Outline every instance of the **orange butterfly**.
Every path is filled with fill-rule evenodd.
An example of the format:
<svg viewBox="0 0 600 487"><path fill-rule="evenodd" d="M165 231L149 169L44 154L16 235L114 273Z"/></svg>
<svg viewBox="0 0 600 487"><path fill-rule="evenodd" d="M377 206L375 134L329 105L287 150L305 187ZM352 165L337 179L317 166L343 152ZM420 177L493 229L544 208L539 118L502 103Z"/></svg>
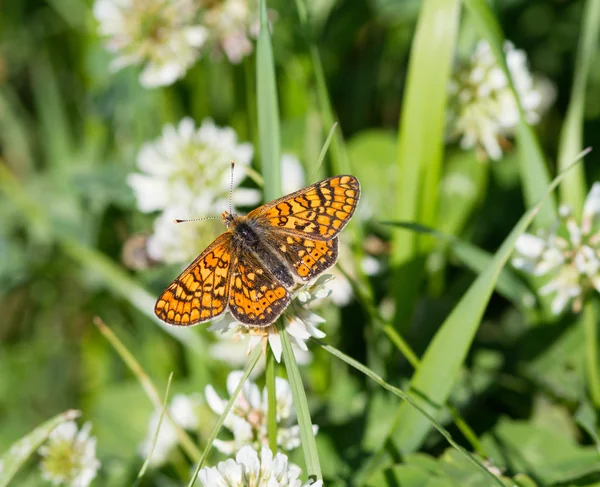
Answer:
<svg viewBox="0 0 600 487"><path fill-rule="evenodd" d="M222 218L228 230L207 247L169 286L157 300L154 312L160 319L170 324L187 326L209 321L229 310L236 321L248 326L265 327L271 324L283 313L291 299L290 290L299 284L308 282L334 265L338 256L338 235L353 215L359 200L360 183L353 175L341 175L328 178L259 207L245 216L237 216L224 211Z"/></svg>

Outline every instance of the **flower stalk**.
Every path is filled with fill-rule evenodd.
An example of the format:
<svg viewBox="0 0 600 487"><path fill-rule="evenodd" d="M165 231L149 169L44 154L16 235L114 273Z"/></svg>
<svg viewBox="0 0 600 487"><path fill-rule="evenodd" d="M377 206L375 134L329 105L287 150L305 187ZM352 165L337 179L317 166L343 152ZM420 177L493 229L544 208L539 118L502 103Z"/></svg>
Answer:
<svg viewBox="0 0 600 487"><path fill-rule="evenodd" d="M275 381L276 373L276 367L275 358L272 350L268 347L266 358L266 386L268 399L267 420L267 429L269 442L269 446L272 451L277 451L277 416L276 385Z"/></svg>

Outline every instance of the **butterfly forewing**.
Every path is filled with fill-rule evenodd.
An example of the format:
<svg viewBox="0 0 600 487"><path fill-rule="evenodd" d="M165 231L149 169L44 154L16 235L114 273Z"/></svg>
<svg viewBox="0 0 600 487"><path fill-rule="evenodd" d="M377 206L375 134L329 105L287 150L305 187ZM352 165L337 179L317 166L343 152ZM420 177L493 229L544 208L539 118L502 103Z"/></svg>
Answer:
<svg viewBox="0 0 600 487"><path fill-rule="evenodd" d="M309 237L318 240L330 240L339 234L354 213L360 194L360 184L354 176L348 175L342 175L329 178L262 206L247 214L249 219L255 218L264 221L274 229L278 229L290 234Z"/></svg>
<svg viewBox="0 0 600 487"><path fill-rule="evenodd" d="M229 283L230 265L232 257L231 250L232 235L228 232L219 237L182 272L161 295L155 305L155 314L162 320L173 325L191 325L211 320L223 313L226 309L229 295Z"/></svg>

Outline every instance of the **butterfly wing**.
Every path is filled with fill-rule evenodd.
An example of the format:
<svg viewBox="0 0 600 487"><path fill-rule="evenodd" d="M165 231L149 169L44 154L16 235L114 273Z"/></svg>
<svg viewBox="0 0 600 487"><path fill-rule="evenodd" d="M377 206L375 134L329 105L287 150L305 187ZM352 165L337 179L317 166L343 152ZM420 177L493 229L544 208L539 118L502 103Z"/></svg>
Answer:
<svg viewBox="0 0 600 487"><path fill-rule="evenodd" d="M317 240L305 237L275 231L269 234L267 238L267 244L278 251L278 253L295 275L305 282L309 281L321 274L333 266L337 262L339 242L337 236L329 240Z"/></svg>
<svg viewBox="0 0 600 487"><path fill-rule="evenodd" d="M337 236L351 218L357 206L360 194L360 185L358 179L349 174L331 177L264 205L254 210L246 216L250 219L255 219L285 234L317 240L330 240Z"/></svg>
<svg viewBox="0 0 600 487"><path fill-rule="evenodd" d="M291 299L288 291L260 261L249 251L234 252L235 257L231 267L230 282L229 310L234 318L242 324L250 326L268 326L278 318L288 305Z"/></svg>
<svg viewBox="0 0 600 487"><path fill-rule="evenodd" d="M226 309L229 296L229 279L232 256L232 234L228 232L220 236L195 259L169 286L157 300L154 311L158 318L170 324L186 326L197 324L211 320L223 313Z"/></svg>

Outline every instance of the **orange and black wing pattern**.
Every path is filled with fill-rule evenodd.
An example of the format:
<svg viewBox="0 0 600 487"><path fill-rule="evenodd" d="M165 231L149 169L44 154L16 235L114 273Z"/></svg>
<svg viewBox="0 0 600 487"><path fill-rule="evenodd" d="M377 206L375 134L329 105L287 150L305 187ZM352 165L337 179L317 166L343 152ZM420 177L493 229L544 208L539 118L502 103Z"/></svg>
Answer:
<svg viewBox="0 0 600 487"><path fill-rule="evenodd" d="M241 252L235 256L231 266L230 281L229 309L233 317L239 322L248 326L268 326L278 318L288 305L290 301L290 295L288 291L258 259L251 252Z"/></svg>
<svg viewBox="0 0 600 487"><path fill-rule="evenodd" d="M157 300L154 311L158 318L168 323L175 325L189 326L211 320L223 313L227 307L229 296L229 279L232 257L232 234L228 232L219 237L182 272L169 286Z"/></svg>
<svg viewBox="0 0 600 487"><path fill-rule="evenodd" d="M254 210L246 216L250 219L254 218L263 222L275 230L280 230L284 233L316 240L329 240L337 236L351 218L357 206L360 194L360 184L355 176L347 175L331 177L264 205Z"/></svg>
<svg viewBox="0 0 600 487"><path fill-rule="evenodd" d="M284 234L283 232L268 235L266 240L269 245L276 249L287 265L302 281L309 281L321 274L333 266L337 262L339 242L337 236L329 240L316 240L302 236Z"/></svg>

